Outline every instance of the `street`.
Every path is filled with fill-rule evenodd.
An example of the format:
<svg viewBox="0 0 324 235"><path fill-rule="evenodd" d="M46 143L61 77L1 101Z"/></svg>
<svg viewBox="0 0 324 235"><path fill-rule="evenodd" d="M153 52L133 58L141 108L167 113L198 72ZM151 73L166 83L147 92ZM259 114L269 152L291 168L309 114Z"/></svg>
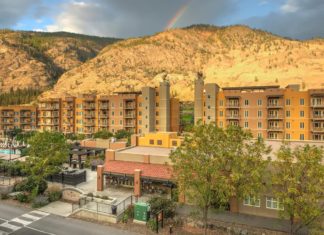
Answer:
<svg viewBox="0 0 324 235"><path fill-rule="evenodd" d="M112 234L117 235L136 234L128 231L120 230L116 228L97 224L79 220L71 218L67 218L42 212L38 210L31 209L18 207L17 206L0 203L0 235L6 235L10 234L15 235L72 235L83 235L89 235L87 234L96 235Z"/></svg>

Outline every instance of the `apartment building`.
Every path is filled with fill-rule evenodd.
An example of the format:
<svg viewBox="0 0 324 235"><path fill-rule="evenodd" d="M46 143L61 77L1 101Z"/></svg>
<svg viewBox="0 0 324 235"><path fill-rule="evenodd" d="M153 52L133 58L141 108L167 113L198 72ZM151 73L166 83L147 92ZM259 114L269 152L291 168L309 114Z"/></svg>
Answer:
<svg viewBox="0 0 324 235"><path fill-rule="evenodd" d="M179 100L174 98L170 97L170 85L167 80L163 80L158 88L148 87L143 87L141 91L137 92L117 92L111 95L102 96L88 95L84 95L77 97L69 97L54 99L44 99L39 102L38 111L38 126L40 130L56 131L60 131L66 134L71 133L90 135L98 131L107 130L114 133L119 130L124 129L133 133L144 133L158 131L170 131L179 132L180 108Z"/></svg>
<svg viewBox="0 0 324 235"><path fill-rule="evenodd" d="M301 91L299 85L288 85L285 89L278 86L260 86L238 87L228 87L220 88L216 83L204 84L201 74L195 82L195 98L194 103L195 111L195 124L200 120L204 123L216 122L219 127L226 127L230 125L242 126L242 128L251 130L254 137L261 137L267 139L307 140L324 140L324 89L313 89L305 91Z"/></svg>
<svg viewBox="0 0 324 235"><path fill-rule="evenodd" d="M0 107L0 136L4 136L6 131L9 131L15 129L21 129L25 131L29 131L36 130L37 125L36 124L37 119L36 106L30 105L10 105L12 106Z"/></svg>

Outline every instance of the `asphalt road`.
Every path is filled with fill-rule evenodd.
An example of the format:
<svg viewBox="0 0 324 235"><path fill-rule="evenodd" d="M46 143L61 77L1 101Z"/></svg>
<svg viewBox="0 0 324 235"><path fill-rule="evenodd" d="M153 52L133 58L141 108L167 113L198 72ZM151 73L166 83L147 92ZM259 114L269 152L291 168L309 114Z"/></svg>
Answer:
<svg viewBox="0 0 324 235"><path fill-rule="evenodd" d="M0 235L72 235L105 235L109 234L114 235L118 235L135 234L128 231L120 230L116 228L92 223L71 218L67 218L49 214L30 209L23 208L12 205L5 204L0 202Z"/></svg>

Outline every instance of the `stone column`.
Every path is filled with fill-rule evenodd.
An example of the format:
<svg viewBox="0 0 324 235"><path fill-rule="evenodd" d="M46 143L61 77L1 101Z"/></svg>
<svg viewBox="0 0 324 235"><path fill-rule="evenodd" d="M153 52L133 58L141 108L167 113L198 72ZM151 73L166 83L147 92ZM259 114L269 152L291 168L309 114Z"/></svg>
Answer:
<svg viewBox="0 0 324 235"><path fill-rule="evenodd" d="M104 170L104 166L102 165L98 165L97 168L97 191L103 191L104 189L104 176L103 174Z"/></svg>
<svg viewBox="0 0 324 235"><path fill-rule="evenodd" d="M141 195L141 170L139 169L135 169L134 174L134 194L136 197L140 197Z"/></svg>

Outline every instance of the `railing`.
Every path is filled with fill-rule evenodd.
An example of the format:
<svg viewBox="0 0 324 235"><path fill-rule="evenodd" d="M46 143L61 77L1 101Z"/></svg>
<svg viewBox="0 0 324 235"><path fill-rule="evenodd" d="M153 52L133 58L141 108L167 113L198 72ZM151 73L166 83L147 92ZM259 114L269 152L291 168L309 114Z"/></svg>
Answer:
<svg viewBox="0 0 324 235"><path fill-rule="evenodd" d="M312 127L312 131L315 132L324 132L324 127Z"/></svg>
<svg viewBox="0 0 324 235"><path fill-rule="evenodd" d="M268 126L267 130L268 128L268 130L277 131L282 131L283 129L283 127L277 126Z"/></svg>
<svg viewBox="0 0 324 235"><path fill-rule="evenodd" d="M283 119L283 116L281 115L277 115L273 114L275 115L268 115L267 118L270 119Z"/></svg>
<svg viewBox="0 0 324 235"><path fill-rule="evenodd" d="M226 103L226 107L229 108L239 108L240 104L239 106L239 103Z"/></svg>
<svg viewBox="0 0 324 235"><path fill-rule="evenodd" d="M240 115L226 115L226 118L229 119L239 119L240 117Z"/></svg>
<svg viewBox="0 0 324 235"><path fill-rule="evenodd" d="M268 103L267 106L269 108L281 108L282 106L282 104L278 103Z"/></svg>
<svg viewBox="0 0 324 235"><path fill-rule="evenodd" d="M314 115L313 114L312 119L324 119L324 115Z"/></svg>

